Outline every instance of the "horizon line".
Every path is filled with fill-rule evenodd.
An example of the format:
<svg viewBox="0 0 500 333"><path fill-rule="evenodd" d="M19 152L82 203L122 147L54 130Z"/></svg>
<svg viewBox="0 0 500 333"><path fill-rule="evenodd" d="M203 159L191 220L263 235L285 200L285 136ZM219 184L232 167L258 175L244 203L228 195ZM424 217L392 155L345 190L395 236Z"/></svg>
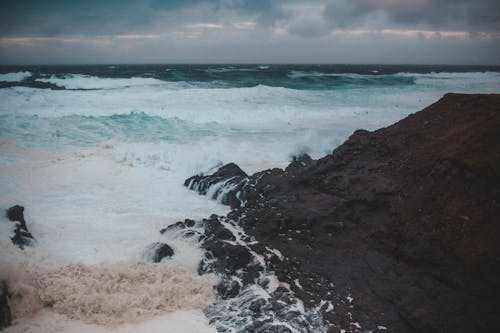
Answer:
<svg viewBox="0 0 500 333"><path fill-rule="evenodd" d="M494 64L466 64L462 63L456 64L430 63L338 63L316 62L205 62L176 62L154 63L129 63L125 62L121 63L108 63L104 62L102 63L36 63L0 64L0 66L10 67L19 66L144 66L191 65L203 65L207 66L216 65L233 65L237 66L248 65L263 66L270 65L279 66L294 65L298 66L305 65L338 66L433 66L478 67L500 67L500 63Z"/></svg>

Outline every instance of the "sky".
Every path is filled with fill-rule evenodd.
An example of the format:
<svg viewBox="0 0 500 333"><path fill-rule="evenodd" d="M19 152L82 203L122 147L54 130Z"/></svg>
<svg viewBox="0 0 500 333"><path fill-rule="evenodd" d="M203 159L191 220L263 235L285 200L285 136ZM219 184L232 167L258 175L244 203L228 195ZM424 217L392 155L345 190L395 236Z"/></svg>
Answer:
<svg viewBox="0 0 500 333"><path fill-rule="evenodd" d="M307 1L285 0L108 0L0 0L0 64L28 64L211 63L323 63L412 64L500 64L500 0L313 0Z"/></svg>

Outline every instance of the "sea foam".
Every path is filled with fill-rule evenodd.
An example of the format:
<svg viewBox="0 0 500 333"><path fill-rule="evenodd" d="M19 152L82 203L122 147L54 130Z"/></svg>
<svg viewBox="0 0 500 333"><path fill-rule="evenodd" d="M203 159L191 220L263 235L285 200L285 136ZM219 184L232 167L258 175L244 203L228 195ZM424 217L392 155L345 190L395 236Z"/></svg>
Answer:
<svg viewBox="0 0 500 333"><path fill-rule="evenodd" d="M15 270L15 278L7 279L11 295L10 302L14 322L18 319L31 316L44 307L49 307L55 312L87 323L105 325L115 325L140 321L175 310L203 309L215 300L213 289L215 278L209 275L200 276L176 264L118 263L90 266L75 263L59 267L53 270L35 269L31 266Z"/></svg>

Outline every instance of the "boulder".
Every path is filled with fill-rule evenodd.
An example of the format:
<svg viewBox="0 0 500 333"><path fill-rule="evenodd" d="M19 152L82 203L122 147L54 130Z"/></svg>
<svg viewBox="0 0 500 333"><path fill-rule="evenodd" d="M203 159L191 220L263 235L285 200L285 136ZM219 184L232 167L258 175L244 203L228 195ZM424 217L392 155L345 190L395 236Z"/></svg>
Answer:
<svg viewBox="0 0 500 333"><path fill-rule="evenodd" d="M144 258L149 261L156 263L160 262L163 258L169 257L173 256L174 252L173 250L168 244L159 242L157 242L150 244L146 249L144 254Z"/></svg>

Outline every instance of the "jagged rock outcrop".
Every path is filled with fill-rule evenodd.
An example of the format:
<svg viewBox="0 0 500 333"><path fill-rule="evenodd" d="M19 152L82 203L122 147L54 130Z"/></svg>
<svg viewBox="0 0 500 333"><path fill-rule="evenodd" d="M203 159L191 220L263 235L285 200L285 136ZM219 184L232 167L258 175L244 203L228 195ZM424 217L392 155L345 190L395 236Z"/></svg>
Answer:
<svg viewBox="0 0 500 333"><path fill-rule="evenodd" d="M200 274L212 273L217 275L220 280L216 287L218 294L217 302L205 310L206 315L219 332L225 333L234 332L242 333L251 332L267 333L272 332L278 333L309 332L320 333L325 331L319 309L305 309L300 299L296 297L288 285L279 283L274 274L269 268L271 262L276 262L284 259L279 252L265 246L244 233L243 229L229 218L213 215L206 219L195 222L191 220L176 223L161 230L162 234L169 237L189 239L199 244L206 251L198 269Z"/></svg>
<svg viewBox="0 0 500 333"><path fill-rule="evenodd" d="M213 199L221 200L221 203L236 207L240 205L242 199L238 195L244 184L243 180L249 176L234 163L230 163L221 167L214 173L208 176L200 175L196 175L189 178L184 182L184 185L189 188L197 191L201 194L210 196Z"/></svg>
<svg viewBox="0 0 500 333"><path fill-rule="evenodd" d="M275 272L280 281L288 283L295 296L303 300L306 308L319 307L330 332L390 331L395 332L485 332L500 331L500 160L500 95L470 95L448 94L435 104L391 126L372 132L359 130L329 155L315 161L306 157L298 158L286 170L276 169L263 171L251 176L223 177L220 172L216 178L209 176L191 178L187 184L193 189L199 189L194 185L206 178L204 193L211 193L210 187L215 185L220 193L231 193L229 221L241 227L264 248L276 249L283 254L283 260L270 260L268 269ZM230 187L224 185L232 179Z"/></svg>

